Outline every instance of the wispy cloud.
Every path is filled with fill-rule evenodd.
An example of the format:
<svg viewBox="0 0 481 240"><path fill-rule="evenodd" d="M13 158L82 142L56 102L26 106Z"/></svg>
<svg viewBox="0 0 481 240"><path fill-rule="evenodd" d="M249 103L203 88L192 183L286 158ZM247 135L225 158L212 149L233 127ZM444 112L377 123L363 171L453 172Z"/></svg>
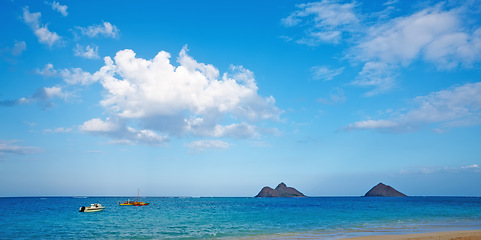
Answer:
<svg viewBox="0 0 481 240"><path fill-rule="evenodd" d="M188 147L192 150L196 152L201 152L210 149L226 149L230 147L230 144L226 142L218 140L201 140L199 141L195 141L188 144Z"/></svg>
<svg viewBox="0 0 481 240"><path fill-rule="evenodd" d="M94 118L82 124L79 128L82 132L114 138L115 140L109 142L115 144L120 144L133 145L138 144L157 145L166 143L168 140L168 136L162 136L158 134L153 131L146 129L139 130L125 125L125 121L121 119L117 118L108 118L104 121L98 118Z"/></svg>
<svg viewBox="0 0 481 240"><path fill-rule="evenodd" d="M87 36L92 38L101 35L105 37L108 37L115 38L118 36L119 32L118 28L114 25L113 25L109 22L103 22L102 25L94 25L86 27L77 27L83 35Z"/></svg>
<svg viewBox="0 0 481 240"><path fill-rule="evenodd" d="M327 43L339 43L343 36L343 32L352 31L359 22L359 19L353 9L357 6L353 3L347 3L343 4L326 0L304 4L300 4L296 6L299 10L295 11L280 21L287 27L298 27L305 28L306 35L295 41L300 44L310 45L314 46L324 42Z"/></svg>
<svg viewBox="0 0 481 240"><path fill-rule="evenodd" d="M436 63L441 67L454 67L461 63L469 63L480 58L481 46L479 46L481 34L481 29L476 29L471 32L464 29L461 19L462 9L444 10L439 6L425 9L409 16L392 19L385 23L378 26L371 27L366 36L355 48L355 52L357 57L365 61L379 61L383 63L398 64L404 66L408 65L417 58Z"/></svg>
<svg viewBox="0 0 481 240"><path fill-rule="evenodd" d="M313 75L313 78L317 80L322 80L326 81L331 80L342 73L344 69L344 67L336 69L331 69L326 66L315 66L311 68L311 71Z"/></svg>
<svg viewBox="0 0 481 240"><path fill-rule="evenodd" d="M18 141L12 140L9 141L0 139L0 160L6 160L6 158L10 155L21 155L32 154L37 153L41 151L41 148L24 146L18 145L17 144Z"/></svg>
<svg viewBox="0 0 481 240"><path fill-rule="evenodd" d="M366 33L366 37L362 38L351 50L351 58L359 60L365 64L363 70L359 75L358 79L352 82L355 85L372 87L375 89L366 94L370 96L386 92L395 86L397 70L409 66L413 61L422 60L433 64L440 69L451 69L461 66L468 67L481 59L481 28L465 28L462 16L464 11L462 7L444 11L442 4L419 11L409 16L391 19L384 23L371 27ZM367 68L372 69L366 74Z"/></svg>
<svg viewBox="0 0 481 240"><path fill-rule="evenodd" d="M68 11L67 13L68 6L64 5L62 5L58 2L54 1L52 2L44 2L47 4L51 6L53 10L57 11L58 12L63 16L68 16Z"/></svg>
<svg viewBox="0 0 481 240"><path fill-rule="evenodd" d="M23 19L26 24L30 26L34 33L37 37L39 42L51 46L61 43L61 37L56 33L49 30L47 25L41 25L40 22L41 12L31 13L30 14L29 7L24 7L23 10Z"/></svg>
<svg viewBox="0 0 481 240"><path fill-rule="evenodd" d="M37 69L35 72L38 74L49 77L60 76L67 84L72 85L80 84L83 85L89 85L93 83L98 81L100 73L92 74L84 71L80 68L60 69L58 70L54 68L53 64L49 63L41 70Z"/></svg>
<svg viewBox="0 0 481 240"><path fill-rule="evenodd" d="M342 40L348 47L346 58L353 63L364 65L356 78L352 81L351 85L373 89L367 92L364 96L372 96L389 92L398 85L397 80L400 70L410 66L414 61L423 61L434 65L440 70L452 70L460 67L469 68L473 66L481 60L481 27L475 25L469 20L470 2L454 4L446 4L440 3L434 6L427 7L409 15L393 18L388 18L387 12L392 11L393 5L398 1L388 1L383 5L387 9L377 14L362 15L361 10L362 5L325 0L317 2L297 5L298 10L293 12L281 21L285 27L304 29L304 34L299 35L284 35L283 38L305 45L316 46L322 43L338 44ZM331 72L323 66L316 68L319 73L319 78L325 77L329 79Z"/></svg>
<svg viewBox="0 0 481 240"><path fill-rule="evenodd" d="M481 172L481 169L478 164L470 164L472 165L462 166L447 166L443 167L439 166L430 166L420 167L408 169L403 169L399 171L399 174L406 175L424 175L435 174L450 173L454 173L465 172L463 173L472 172Z"/></svg>
<svg viewBox="0 0 481 240"><path fill-rule="evenodd" d="M371 96L387 92L393 88L397 84L395 78L395 67L382 62L366 62L363 67L362 70L351 84L356 85L362 87L370 87L375 88L365 93L365 96Z"/></svg>
<svg viewBox="0 0 481 240"><path fill-rule="evenodd" d="M19 42L15 42L15 43L12 49L11 50L12 55L14 56L18 56L22 54L26 49L27 45L26 45L25 41L21 41Z"/></svg>
<svg viewBox="0 0 481 240"><path fill-rule="evenodd" d="M37 74L49 77L56 76L57 74L57 70L55 70L53 64L49 63L45 65L45 66L42 70L38 69L35 70L35 71Z"/></svg>
<svg viewBox="0 0 481 240"><path fill-rule="evenodd" d="M50 129L46 129L42 131L45 133L68 133L72 131L74 129L70 128L58 127L60 128Z"/></svg>
<svg viewBox="0 0 481 240"><path fill-rule="evenodd" d="M327 98L319 98L318 101L324 104L335 104L342 103L346 101L346 98L344 92L342 88L337 87L332 90Z"/></svg>
<svg viewBox="0 0 481 240"><path fill-rule="evenodd" d="M75 49L74 50L74 55L89 59L99 59L98 50L98 46L94 45L80 46L82 45L77 44Z"/></svg>
<svg viewBox="0 0 481 240"><path fill-rule="evenodd" d="M34 103L35 102L42 106L45 110L53 106L52 99L57 98L66 100L70 95L70 94L63 91L61 87L53 86L55 87L43 87L39 88L29 97L24 97L19 99L11 100L0 100L0 106L9 107L15 106L17 105Z"/></svg>
<svg viewBox="0 0 481 240"><path fill-rule="evenodd" d="M403 111L396 112L390 117L386 119L372 120L366 120L353 123L345 128L347 130L364 130L369 129L393 132L405 132L414 131L423 126L430 125L434 125L433 130L440 133L439 128L447 128L468 126L481 124L481 82L476 83L470 83L440 91L432 93L426 96L421 96L414 98L411 102L411 107Z"/></svg>

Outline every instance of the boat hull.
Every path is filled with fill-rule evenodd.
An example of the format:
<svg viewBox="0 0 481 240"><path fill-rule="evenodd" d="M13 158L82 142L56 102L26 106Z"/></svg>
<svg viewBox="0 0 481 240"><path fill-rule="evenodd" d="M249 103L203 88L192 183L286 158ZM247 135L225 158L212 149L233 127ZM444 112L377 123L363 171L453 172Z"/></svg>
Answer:
<svg viewBox="0 0 481 240"><path fill-rule="evenodd" d="M92 206L88 207L82 206L79 210L79 212L97 212L101 211L105 209L106 208L100 205L102 204L92 204Z"/></svg>
<svg viewBox="0 0 481 240"><path fill-rule="evenodd" d="M82 212L97 212L102 211L106 208L89 209L87 209L87 208Z"/></svg>
<svg viewBox="0 0 481 240"><path fill-rule="evenodd" d="M119 203L119 205L124 206L145 206L150 204L151 203L137 202L132 202L128 203Z"/></svg>

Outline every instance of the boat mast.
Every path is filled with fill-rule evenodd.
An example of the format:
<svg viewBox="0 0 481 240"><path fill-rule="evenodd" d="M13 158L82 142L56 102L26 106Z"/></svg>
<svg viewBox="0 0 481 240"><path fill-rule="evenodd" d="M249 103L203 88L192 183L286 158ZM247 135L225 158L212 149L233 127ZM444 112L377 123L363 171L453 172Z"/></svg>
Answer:
<svg viewBox="0 0 481 240"><path fill-rule="evenodd" d="M138 188L138 193L137 202L139 202L139 190Z"/></svg>

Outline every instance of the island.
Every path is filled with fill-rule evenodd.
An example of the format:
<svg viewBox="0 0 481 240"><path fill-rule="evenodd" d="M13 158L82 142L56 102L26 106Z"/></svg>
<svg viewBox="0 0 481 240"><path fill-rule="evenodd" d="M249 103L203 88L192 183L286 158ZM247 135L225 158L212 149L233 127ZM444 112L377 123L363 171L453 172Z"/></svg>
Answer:
<svg viewBox="0 0 481 240"><path fill-rule="evenodd" d="M392 187L388 185L382 184L384 183L379 183L370 190L363 196L366 197L406 197L408 196L398 191Z"/></svg>
<svg viewBox="0 0 481 240"><path fill-rule="evenodd" d="M262 189L255 197L306 197L306 196L294 188L292 187L287 187L285 183L281 182L275 189L273 189L267 186L263 188Z"/></svg>

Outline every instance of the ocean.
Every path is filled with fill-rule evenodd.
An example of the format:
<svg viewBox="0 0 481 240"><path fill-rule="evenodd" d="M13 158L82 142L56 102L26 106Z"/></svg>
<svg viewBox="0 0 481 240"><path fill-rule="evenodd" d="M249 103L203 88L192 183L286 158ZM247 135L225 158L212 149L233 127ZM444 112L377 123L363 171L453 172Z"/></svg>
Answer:
<svg viewBox="0 0 481 240"><path fill-rule="evenodd" d="M481 229L481 197L417 197L395 198L337 197L281 198L180 198L148 197L140 199L151 204L147 206L119 206L118 202L127 200L127 197L89 197L85 198L67 197L27 197L25 198L0 198L0 239L293 239L336 239L347 237L370 235ZM80 206L90 206L91 203L100 203L107 208L100 212L87 213L79 212Z"/></svg>

